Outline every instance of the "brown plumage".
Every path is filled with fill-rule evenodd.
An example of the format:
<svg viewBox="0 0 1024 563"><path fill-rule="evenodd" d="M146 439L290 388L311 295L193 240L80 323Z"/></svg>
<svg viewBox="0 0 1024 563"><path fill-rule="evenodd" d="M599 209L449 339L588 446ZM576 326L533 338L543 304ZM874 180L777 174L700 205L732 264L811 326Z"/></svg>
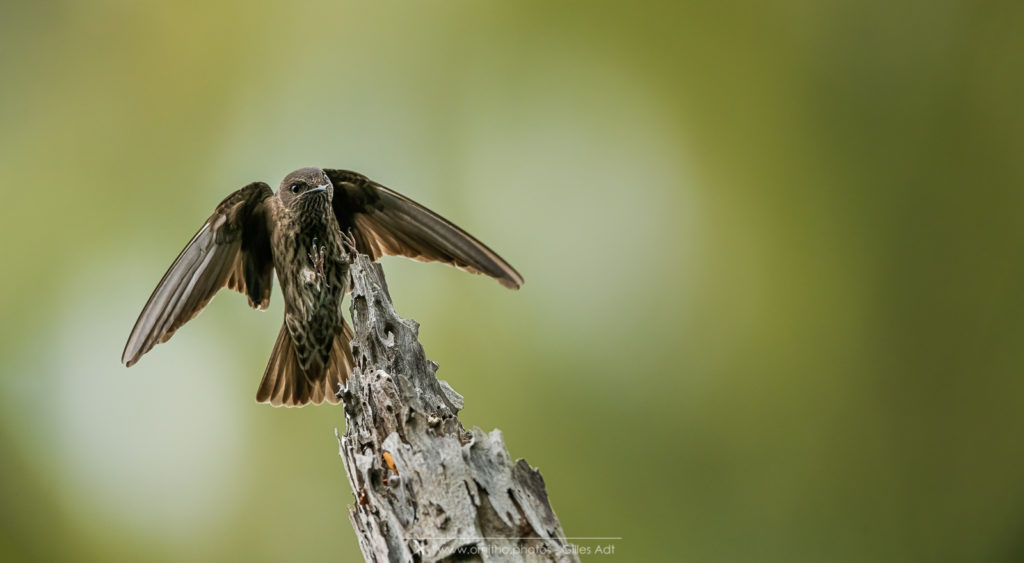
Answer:
<svg viewBox="0 0 1024 563"><path fill-rule="evenodd" d="M352 369L353 362L349 343L353 335L342 314L342 300L349 289L348 254L343 246L343 233L350 234L357 250L376 259L386 254L406 256L421 261L437 261L495 278L506 287L518 290L524 279L497 254L457 226L415 202L354 172L305 167L286 176L275 194L267 184L258 182L244 187L225 198L171 266L154 291L135 324L122 355L122 362L130 366L155 345L167 341L178 328L197 315L222 286L246 294L252 308L265 309L269 303L273 274L276 270L285 300L284 321L256 396L258 401L278 406L301 406L308 403L339 402L336 393Z"/></svg>

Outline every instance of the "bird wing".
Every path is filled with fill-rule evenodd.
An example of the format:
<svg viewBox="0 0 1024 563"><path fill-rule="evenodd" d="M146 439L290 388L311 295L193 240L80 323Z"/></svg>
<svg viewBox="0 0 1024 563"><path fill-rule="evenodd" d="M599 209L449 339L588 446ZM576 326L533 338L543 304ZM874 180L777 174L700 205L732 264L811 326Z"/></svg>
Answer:
<svg viewBox="0 0 1024 563"><path fill-rule="evenodd" d="M383 255L401 255L421 261L444 262L469 272L488 275L506 287L517 290L523 283L523 278L514 268L487 246L458 227L420 204L377 183L360 174L345 170L324 169L334 187L333 208L341 230L352 234L358 251L377 259Z"/></svg>
<svg viewBox="0 0 1024 563"><path fill-rule="evenodd" d="M241 188L224 199L176 259L160 281L141 313L129 337L121 361L129 367L155 345L169 340L176 330L199 313L219 289L226 286L247 295L251 307L264 310L269 304L272 284L273 263L270 246L269 215L266 200L274 193L266 183L256 182Z"/></svg>

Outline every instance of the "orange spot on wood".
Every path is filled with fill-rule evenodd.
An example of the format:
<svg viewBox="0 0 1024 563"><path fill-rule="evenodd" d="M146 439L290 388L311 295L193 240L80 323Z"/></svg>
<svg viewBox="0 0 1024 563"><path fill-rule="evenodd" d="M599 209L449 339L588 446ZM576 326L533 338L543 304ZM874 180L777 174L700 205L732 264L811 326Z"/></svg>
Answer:
<svg viewBox="0 0 1024 563"><path fill-rule="evenodd" d="M382 455L384 461L388 468L397 475L398 471L393 458L390 452L384 451Z"/></svg>

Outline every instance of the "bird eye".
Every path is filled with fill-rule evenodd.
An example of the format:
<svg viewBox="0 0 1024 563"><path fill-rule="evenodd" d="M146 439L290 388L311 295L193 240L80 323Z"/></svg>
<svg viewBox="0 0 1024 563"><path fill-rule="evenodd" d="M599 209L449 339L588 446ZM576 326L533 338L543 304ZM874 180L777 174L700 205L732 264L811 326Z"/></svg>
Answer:
<svg viewBox="0 0 1024 563"><path fill-rule="evenodd" d="M301 189L301 184L297 183L295 183L290 186L290 191L294 194L298 194Z"/></svg>

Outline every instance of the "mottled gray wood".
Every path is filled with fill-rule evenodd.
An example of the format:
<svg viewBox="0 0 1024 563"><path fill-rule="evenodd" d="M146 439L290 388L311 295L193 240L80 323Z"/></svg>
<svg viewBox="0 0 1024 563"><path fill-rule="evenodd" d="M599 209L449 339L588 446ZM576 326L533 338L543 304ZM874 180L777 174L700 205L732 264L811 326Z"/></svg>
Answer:
<svg viewBox="0 0 1024 563"><path fill-rule="evenodd" d="M366 561L578 561L549 503L542 475L521 459L513 462L507 451L500 431L465 430L456 415L463 405L463 397L434 375L438 365L427 360L417 339L418 324L395 314L380 266L360 254L352 265L353 288L351 309L354 325L353 350L356 366L343 393L347 428L339 439L340 453L356 499L348 511ZM395 470L390 469L385 452L392 458Z"/></svg>

